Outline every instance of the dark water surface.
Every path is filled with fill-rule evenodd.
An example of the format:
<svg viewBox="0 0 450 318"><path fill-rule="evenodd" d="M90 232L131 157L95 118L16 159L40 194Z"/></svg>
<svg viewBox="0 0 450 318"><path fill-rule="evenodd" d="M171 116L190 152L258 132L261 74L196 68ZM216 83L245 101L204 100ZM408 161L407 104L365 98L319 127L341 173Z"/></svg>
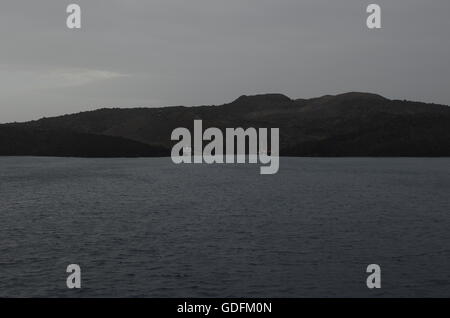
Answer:
<svg viewBox="0 0 450 318"><path fill-rule="evenodd" d="M357 158L335 159L283 158L278 175L261 176L257 165L173 165L170 158L152 159L98 159L18 158L0 158L0 297L33 296L213 297L244 296L267 297L340 296L450 296L450 159L420 159L416 158L380 159ZM66 266L72 263L80 264L82 272L82 289L77 291L66 289ZM375 291L366 288L366 266L373 263L380 264L382 269L382 289Z"/></svg>

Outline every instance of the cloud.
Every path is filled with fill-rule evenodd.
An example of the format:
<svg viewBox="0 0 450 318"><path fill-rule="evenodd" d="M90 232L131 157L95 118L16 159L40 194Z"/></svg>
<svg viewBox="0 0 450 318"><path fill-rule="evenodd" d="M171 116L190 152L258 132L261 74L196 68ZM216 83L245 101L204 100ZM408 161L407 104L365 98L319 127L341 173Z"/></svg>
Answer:
<svg viewBox="0 0 450 318"><path fill-rule="evenodd" d="M32 91L51 90L61 88L67 88L83 86L95 83L130 76L117 72L104 70L94 69L75 68L65 67L61 68L33 67L28 68L23 66L20 67L7 65L1 65L0 68L1 77L0 82L0 91L3 94L21 94Z"/></svg>
<svg viewBox="0 0 450 318"><path fill-rule="evenodd" d="M58 69L60 70L55 70L48 73L45 73L40 76L41 80L48 83L53 83L56 85L66 87L70 87L86 85L95 82L109 80L127 76L129 75L109 71L90 69Z"/></svg>

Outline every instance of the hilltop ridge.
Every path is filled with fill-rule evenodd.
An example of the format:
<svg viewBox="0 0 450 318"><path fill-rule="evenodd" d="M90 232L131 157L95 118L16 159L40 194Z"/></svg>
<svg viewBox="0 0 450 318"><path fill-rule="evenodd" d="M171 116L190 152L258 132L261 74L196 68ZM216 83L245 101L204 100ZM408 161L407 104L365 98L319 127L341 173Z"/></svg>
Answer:
<svg viewBox="0 0 450 318"><path fill-rule="evenodd" d="M391 100L376 94L356 92L335 95L329 95L308 99L293 99L281 94L243 95L229 103L218 106L143 108L107 108L26 122L0 125L0 155L14 155L20 147L20 155L60 155L63 147L70 156L85 156L86 152L93 156L116 156L134 156L169 155L172 144L170 138L172 130L178 127L192 128L194 119L202 119L204 127L216 127L220 128L235 127L273 127L280 128L280 154L286 156L450 156L450 110L448 106L407 101ZM90 144L89 140L99 142L99 138L93 136L101 136L108 147L93 147L101 150L92 153L86 150ZM76 143L86 145L86 149L74 147ZM116 146L122 150L112 151Z"/></svg>

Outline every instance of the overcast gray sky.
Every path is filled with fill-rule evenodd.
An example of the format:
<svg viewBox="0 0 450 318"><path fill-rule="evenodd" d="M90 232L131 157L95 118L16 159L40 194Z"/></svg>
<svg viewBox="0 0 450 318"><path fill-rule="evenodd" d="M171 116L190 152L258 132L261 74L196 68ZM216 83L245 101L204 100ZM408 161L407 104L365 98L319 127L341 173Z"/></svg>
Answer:
<svg viewBox="0 0 450 318"><path fill-rule="evenodd" d="M233 100L243 94L282 93L294 98L306 98L349 91L367 91L381 94L387 97L450 104L450 0L128 0L38 0L2 0L0 6L0 122L21 121L105 107L119 107L222 104ZM382 30L369 30L366 26L366 5L377 2L382 8ZM71 3L78 3L82 9L82 30L67 30L65 8Z"/></svg>

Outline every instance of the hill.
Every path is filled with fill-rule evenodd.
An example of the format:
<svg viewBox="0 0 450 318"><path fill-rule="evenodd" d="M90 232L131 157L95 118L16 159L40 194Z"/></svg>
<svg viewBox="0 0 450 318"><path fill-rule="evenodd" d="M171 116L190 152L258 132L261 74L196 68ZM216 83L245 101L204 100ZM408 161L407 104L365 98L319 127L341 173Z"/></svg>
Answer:
<svg viewBox="0 0 450 318"><path fill-rule="evenodd" d="M218 106L110 109L102 109L27 122L0 125L0 155L58 155L111 157L118 156L150 156L169 155L173 142L169 139L174 128L181 127L192 128L194 119L203 119L203 128L212 127L224 128L231 127L253 127L280 128L280 153L284 156L450 156L450 107L442 105L406 101L390 100L375 94L353 92L334 96L328 95L319 98L294 100L279 94L271 94L251 96L242 96L230 103Z"/></svg>

